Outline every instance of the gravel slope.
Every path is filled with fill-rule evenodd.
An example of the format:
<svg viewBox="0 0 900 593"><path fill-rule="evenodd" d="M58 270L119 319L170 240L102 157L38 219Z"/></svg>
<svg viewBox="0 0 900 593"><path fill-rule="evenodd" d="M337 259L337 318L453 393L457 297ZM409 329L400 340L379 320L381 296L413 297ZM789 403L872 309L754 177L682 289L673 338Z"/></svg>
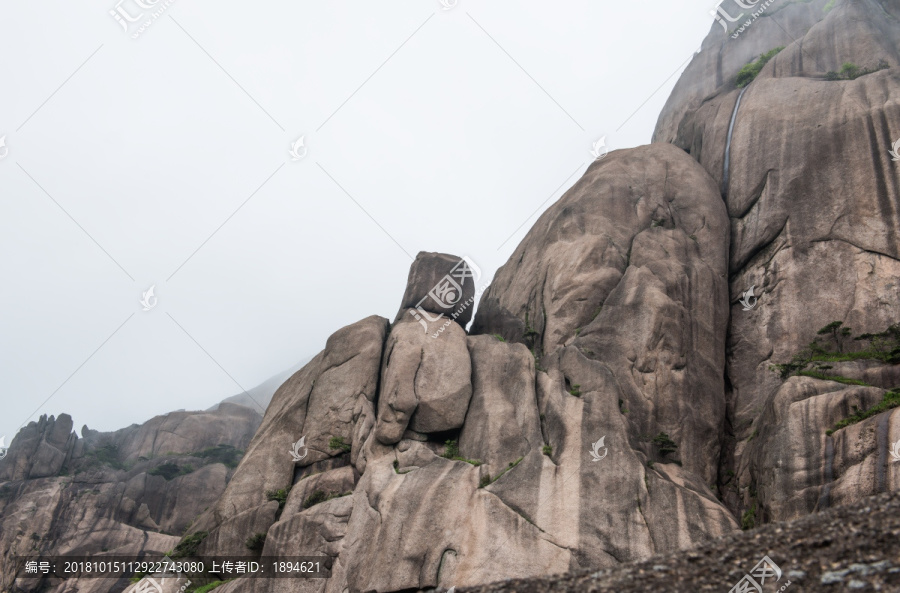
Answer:
<svg viewBox="0 0 900 593"><path fill-rule="evenodd" d="M692 550L658 556L647 561L598 572L585 572L545 578L499 582L475 588L456 588L457 593L615 592L728 592L767 554L784 572L775 584L770 577L762 588L765 593L777 591L882 591L889 592L900 591L900 494L883 494L868 498L858 504L835 508L787 523L767 525L754 530L719 538ZM756 592L751 586L747 592Z"/></svg>

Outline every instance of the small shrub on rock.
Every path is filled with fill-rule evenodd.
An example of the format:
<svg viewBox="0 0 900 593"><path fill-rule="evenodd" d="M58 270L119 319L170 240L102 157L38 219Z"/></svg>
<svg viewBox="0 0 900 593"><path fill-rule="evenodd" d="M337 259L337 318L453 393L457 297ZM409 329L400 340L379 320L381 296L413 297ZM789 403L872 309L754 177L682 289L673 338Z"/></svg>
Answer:
<svg viewBox="0 0 900 593"><path fill-rule="evenodd" d="M245 545L247 548L255 552L261 552L264 547L266 539L266 533L255 533L246 540Z"/></svg>

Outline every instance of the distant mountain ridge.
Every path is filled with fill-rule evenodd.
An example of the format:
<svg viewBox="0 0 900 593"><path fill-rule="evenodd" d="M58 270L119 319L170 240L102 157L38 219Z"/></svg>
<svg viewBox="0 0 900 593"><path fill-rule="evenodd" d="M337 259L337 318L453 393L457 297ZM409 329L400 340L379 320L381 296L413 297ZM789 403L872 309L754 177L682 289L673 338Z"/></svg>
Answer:
<svg viewBox="0 0 900 593"><path fill-rule="evenodd" d="M286 370L276 374L254 387L243 393L234 395L224 399L220 403L234 403L255 409L258 413L263 414L268 406L275 392L289 377L302 368L313 358L310 356ZM210 407L207 411L214 411L219 405L219 402Z"/></svg>

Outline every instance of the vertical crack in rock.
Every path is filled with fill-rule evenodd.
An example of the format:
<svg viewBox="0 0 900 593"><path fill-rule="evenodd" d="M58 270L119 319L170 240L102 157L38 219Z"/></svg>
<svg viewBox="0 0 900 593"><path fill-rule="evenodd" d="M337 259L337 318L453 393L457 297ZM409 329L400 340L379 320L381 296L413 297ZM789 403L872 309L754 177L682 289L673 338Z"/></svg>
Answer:
<svg viewBox="0 0 900 593"><path fill-rule="evenodd" d="M722 195L727 197L730 177L731 153L731 148L734 129L738 113L743 97L749 86L745 86L740 92L735 103L728 129L725 147L725 152L723 170Z"/></svg>

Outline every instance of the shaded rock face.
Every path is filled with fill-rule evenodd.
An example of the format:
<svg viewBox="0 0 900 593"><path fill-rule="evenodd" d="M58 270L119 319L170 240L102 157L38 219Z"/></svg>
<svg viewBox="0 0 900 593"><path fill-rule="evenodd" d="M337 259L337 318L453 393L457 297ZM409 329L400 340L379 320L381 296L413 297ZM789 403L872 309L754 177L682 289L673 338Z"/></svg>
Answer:
<svg viewBox="0 0 900 593"><path fill-rule="evenodd" d="M870 407L897 385L894 366L874 363L864 372L829 361L826 375L854 377L872 387L854 389L832 381L798 378L784 382L769 366L785 363L817 337L817 330L834 321L842 321L852 336L882 331L900 318L900 177L888 151L900 134L900 110L895 99L900 95L900 3L865 0L838 3L829 11L819 2L789 5L756 23L737 40L724 42L714 30L672 94L653 137L674 142L698 160L723 190L731 223L729 270L732 311L727 348L729 425L728 452L721 467L724 498L735 513L754 512L757 520L786 520L870 494L897 488L885 451L900 433L896 415L887 412L826 436L835 423L853 413L853 406ZM744 90L738 109L734 78L744 61L778 46L785 46ZM850 80L829 80L828 71L840 71L846 62L874 70L880 60L891 66ZM743 292L754 286L758 305L748 312L738 303ZM725 175L725 157L732 117L729 173ZM850 339L846 350L860 350Z"/></svg>
<svg viewBox="0 0 900 593"><path fill-rule="evenodd" d="M472 381L473 393L465 423L459 437L459 448L473 458L483 460L486 472L493 477L509 469L509 464L516 464L544 446L535 386L535 360L523 344L506 344L491 336L469 336L467 343L472 362Z"/></svg>
<svg viewBox="0 0 900 593"><path fill-rule="evenodd" d="M435 321L437 316L451 317L464 328L471 320L474 307L475 283L482 273L476 264L467 258L438 253L420 252L411 266L406 290L395 322L407 315L423 323Z"/></svg>
<svg viewBox="0 0 900 593"><path fill-rule="evenodd" d="M175 547L182 533L201 512L219 498L262 417L247 407L224 403L214 412L175 412L111 433L100 433L83 427L81 440L72 431L72 419L64 413L57 418L45 416L23 428L12 442L7 456L0 465L0 589L7 590L16 578L12 556L109 555L136 557L139 553L161 554ZM97 579L76 581L80 591L123 590L128 583ZM39 590L47 584L37 579L26 581L15 581L24 590Z"/></svg>

